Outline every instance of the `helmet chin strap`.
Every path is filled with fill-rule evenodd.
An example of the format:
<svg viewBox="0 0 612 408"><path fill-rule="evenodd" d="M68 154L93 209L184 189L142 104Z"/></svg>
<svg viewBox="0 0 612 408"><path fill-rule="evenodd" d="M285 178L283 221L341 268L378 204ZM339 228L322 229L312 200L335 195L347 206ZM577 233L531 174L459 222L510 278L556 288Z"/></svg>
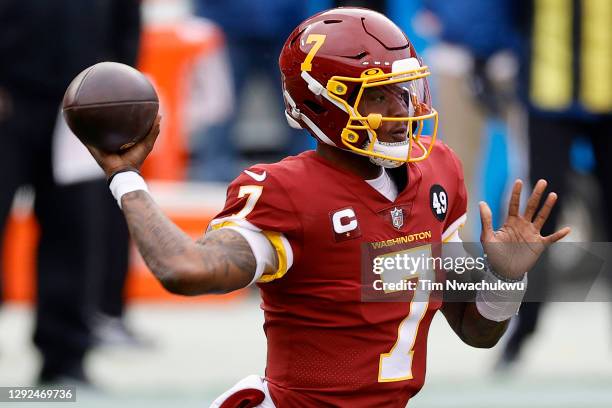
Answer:
<svg viewBox="0 0 612 408"><path fill-rule="evenodd" d="M375 140L372 151L386 156L395 157L407 157L409 149L409 141L407 140L402 142L392 143L386 143ZM370 156L369 158L372 163L387 168L395 168L400 166L405 163L402 161L391 160L378 157L374 157ZM369 148L371 141L368 141L365 148Z"/></svg>

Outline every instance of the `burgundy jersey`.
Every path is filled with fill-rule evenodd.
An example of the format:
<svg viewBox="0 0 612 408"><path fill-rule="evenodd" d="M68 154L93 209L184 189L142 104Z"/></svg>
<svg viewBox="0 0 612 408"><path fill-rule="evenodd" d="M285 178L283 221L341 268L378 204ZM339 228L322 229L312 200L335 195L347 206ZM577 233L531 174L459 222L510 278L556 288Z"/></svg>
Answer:
<svg viewBox="0 0 612 408"><path fill-rule="evenodd" d="M274 274L263 275L259 281L265 320L264 329L268 343L266 377L273 401L279 407L404 407L424 384L427 334L433 316L442 302L429 298L421 302L401 301L364 301L364 288L370 284L365 274L373 274L368 253L402 244L427 252L433 243L440 242L454 232L464 220L466 211L466 194L460 165L453 152L442 143L436 143L429 159L401 167L408 172L408 185L392 203L359 177L337 167L312 150L274 164L257 165L244 172L229 185L226 206L215 220L242 217L265 232L277 250L280 266ZM292 251L287 251L279 238L279 232L288 242ZM287 271L288 253L292 252L292 265Z"/></svg>

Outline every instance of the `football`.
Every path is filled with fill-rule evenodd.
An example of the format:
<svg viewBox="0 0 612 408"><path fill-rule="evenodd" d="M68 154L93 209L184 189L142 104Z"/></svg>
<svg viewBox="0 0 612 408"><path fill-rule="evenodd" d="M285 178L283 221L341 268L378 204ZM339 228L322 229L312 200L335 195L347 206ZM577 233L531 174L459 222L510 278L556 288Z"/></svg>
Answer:
<svg viewBox="0 0 612 408"><path fill-rule="evenodd" d="M151 128L157 115L159 107L159 99L151 82L139 71L127 65L113 62L102 62L89 67L76 76L67 88L63 101L63 114L69 127L82 143L96 147L106 152L115 153L128 149L146 136Z"/></svg>

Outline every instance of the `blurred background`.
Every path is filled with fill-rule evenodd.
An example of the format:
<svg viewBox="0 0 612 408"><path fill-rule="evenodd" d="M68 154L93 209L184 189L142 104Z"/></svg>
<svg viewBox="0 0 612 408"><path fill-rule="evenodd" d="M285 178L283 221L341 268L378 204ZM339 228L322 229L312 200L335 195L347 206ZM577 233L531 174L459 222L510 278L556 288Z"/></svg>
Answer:
<svg viewBox="0 0 612 408"><path fill-rule="evenodd" d="M430 69L435 108L440 112L439 137L453 148L462 160L470 198L469 221L462 231L463 241L479 241L478 200L488 201L500 226L510 184L517 176L530 183L545 177L562 199L547 228L570 224L572 242L610 241L612 192L612 2L608 0L395 0L366 1L296 0L31 0L1 0L0 5L0 167L0 214L3 230L0 320L0 387L58 383L78 385L78 406L205 406L245 375L264 372L265 344L257 291L249 289L231 295L185 299L163 292L128 239L126 227L99 169L57 116L63 93L71 79L87 66L107 59L134 65L147 74L158 90L163 118L161 135L143 170L155 198L172 220L194 237L199 237L225 200L225 186L245 167L258 162L270 162L315 147L312 137L288 127L284 119L277 58L286 37L299 22L318 11L339 5L365 6L383 12L403 28ZM609 303L532 302L524 304L501 343L491 350L470 349L453 334L440 314L434 320L429 336L428 376L425 387L411 402L410 407L612 407L612 309ZM544 260L530 276L530 287L543 288L566 276L579 283L580 265L577 255L557 253ZM592 290L610 291L609 273L603 273Z"/></svg>

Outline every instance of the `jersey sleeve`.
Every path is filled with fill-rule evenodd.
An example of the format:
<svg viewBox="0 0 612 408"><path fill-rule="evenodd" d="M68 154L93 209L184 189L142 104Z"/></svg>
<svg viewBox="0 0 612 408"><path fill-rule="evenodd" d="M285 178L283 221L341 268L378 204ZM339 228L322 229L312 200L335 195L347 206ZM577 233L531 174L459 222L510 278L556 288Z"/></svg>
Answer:
<svg viewBox="0 0 612 408"><path fill-rule="evenodd" d="M464 179L463 170L461 163L453 151L449 147L449 151L454 164L454 168L456 169L457 183L455 195L452 199L451 204L450 211L446 219L442 236L442 242L460 242L461 240L458 233L460 228L464 225L467 219L467 207L468 201L467 192Z"/></svg>
<svg viewBox="0 0 612 408"><path fill-rule="evenodd" d="M301 224L291 201L284 188L266 168L256 166L246 170L229 185L224 208L210 223L208 230L214 230L226 227L231 227L250 230L264 235L273 247L276 252L278 260L278 269L272 273L263 273L256 282L268 282L280 278L287 273L300 251L299 239L301 232Z"/></svg>

